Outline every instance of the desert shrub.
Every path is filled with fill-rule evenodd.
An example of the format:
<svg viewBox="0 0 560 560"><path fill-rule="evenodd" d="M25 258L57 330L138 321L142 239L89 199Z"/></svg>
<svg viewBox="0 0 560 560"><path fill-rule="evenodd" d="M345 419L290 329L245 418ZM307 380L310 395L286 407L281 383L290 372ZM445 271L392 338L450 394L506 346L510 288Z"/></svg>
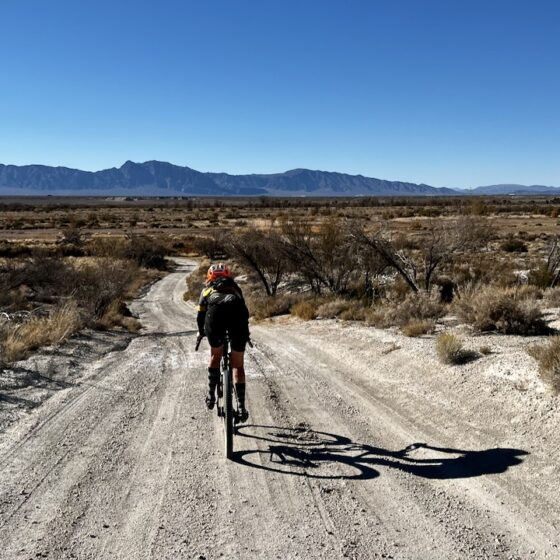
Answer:
<svg viewBox="0 0 560 560"><path fill-rule="evenodd" d="M542 265L533 270L529 272L528 280L529 284L536 286L540 288L546 288L552 285L554 280L554 276L552 272L547 268L546 264L542 264Z"/></svg>
<svg viewBox="0 0 560 560"><path fill-rule="evenodd" d="M560 307L560 288L550 288L545 290L543 294L543 305L550 307Z"/></svg>
<svg viewBox="0 0 560 560"><path fill-rule="evenodd" d="M85 254L93 257L122 259L125 258L126 244L124 237L110 236L97 236L89 240L84 248Z"/></svg>
<svg viewBox="0 0 560 560"><path fill-rule="evenodd" d="M108 330L114 327L120 327L132 332L138 332L141 327L140 321L131 315L126 305L121 301L113 301L108 307L100 318L95 323L96 328L103 330Z"/></svg>
<svg viewBox="0 0 560 560"><path fill-rule="evenodd" d="M140 267L151 268L159 270L167 270L167 264L165 257L167 250L163 243L156 238L144 235L132 235L126 240L124 251L124 257L133 261Z"/></svg>
<svg viewBox="0 0 560 560"><path fill-rule="evenodd" d="M542 289L534 285L523 285L516 287L514 292L516 300L542 300L544 296Z"/></svg>
<svg viewBox="0 0 560 560"><path fill-rule="evenodd" d="M79 306L84 310L87 321L100 319L114 301L121 301L125 298L129 285L140 273L139 269L134 264L127 260L114 260L107 258L101 258L86 262L75 267L71 278L74 285L73 294Z"/></svg>
<svg viewBox="0 0 560 560"><path fill-rule="evenodd" d="M193 244L196 251L201 255L213 260L227 258L228 252L226 247L227 243L225 232L220 228L216 228L209 237L200 237L195 239Z"/></svg>
<svg viewBox="0 0 560 560"><path fill-rule="evenodd" d="M409 322L401 327L402 332L406 336L411 337L415 337L420 336L424 334L432 334L435 330L435 322L431 320L422 320L414 319Z"/></svg>
<svg viewBox="0 0 560 560"><path fill-rule="evenodd" d="M178 238L174 238L171 244L171 252L174 254L179 254L181 255L195 253L195 236L183 236Z"/></svg>
<svg viewBox="0 0 560 560"><path fill-rule="evenodd" d="M500 249L506 252L524 253L528 251L527 244L523 240L510 237L502 242L500 245Z"/></svg>
<svg viewBox="0 0 560 560"><path fill-rule="evenodd" d="M419 293L408 293L404 300L399 302L390 303L377 310L384 314L381 326L402 326L407 324L414 320L419 321L431 320L432 322L443 316L446 308L435 297L419 291Z"/></svg>
<svg viewBox="0 0 560 560"><path fill-rule="evenodd" d="M364 306L361 301L355 301L354 304L349 307L340 313L339 317L341 320L356 321L368 321L369 316L370 318L372 308L368 306Z"/></svg>
<svg viewBox="0 0 560 560"><path fill-rule="evenodd" d="M66 259L41 252L39 252L31 258L24 261L18 266L14 267L11 274L10 282L13 288L19 287L25 285L33 292L35 301L47 302L51 301L55 298L68 295L68 285L72 272L71 268Z"/></svg>
<svg viewBox="0 0 560 560"><path fill-rule="evenodd" d="M459 287L463 287L475 284L494 284L505 287L517 285L518 281L516 273L516 266L514 260L510 258L506 259L497 259L495 255L490 253L478 253L469 255L462 255L459 261L454 264L451 275L452 281Z"/></svg>
<svg viewBox="0 0 560 560"><path fill-rule="evenodd" d="M292 305L290 309L290 313L306 321L314 319L317 317L317 311L318 305L315 300L303 300Z"/></svg>
<svg viewBox="0 0 560 560"><path fill-rule="evenodd" d="M468 361L474 357L474 354L464 349L463 342L460 338L450 333L443 333L436 338L436 351L440 360L442 363L451 365L462 364Z"/></svg>
<svg viewBox="0 0 560 560"><path fill-rule="evenodd" d="M27 243L18 243L7 241L0 241L0 257L14 258L19 257L24 257L32 255L32 247Z"/></svg>
<svg viewBox="0 0 560 560"><path fill-rule="evenodd" d="M270 297L259 293L252 293L247 295L246 300L250 315L257 320L261 320L275 316L289 314L293 305L298 302L301 297L294 294L283 294Z"/></svg>
<svg viewBox="0 0 560 560"><path fill-rule="evenodd" d="M2 357L1 361L10 362L22 359L30 352L42 346L55 343L60 343L79 329L81 324L79 311L75 301L70 301L52 310L48 317L35 317L26 322L4 331L2 343Z"/></svg>
<svg viewBox="0 0 560 560"><path fill-rule="evenodd" d="M317 309L317 317L322 318L335 318L348 311L353 307L357 306L357 302L346 299L340 298L335 299L326 301L320 305Z"/></svg>
<svg viewBox="0 0 560 560"><path fill-rule="evenodd" d="M471 287L468 291L462 293L461 297L456 300L455 309L461 319L474 327L476 331L485 332L494 331L504 334L530 335L547 334L550 330L545 322L541 311L534 301L527 299L519 299L516 290L500 288L493 286L482 288Z"/></svg>
<svg viewBox="0 0 560 560"><path fill-rule="evenodd" d="M560 393L560 336L551 337L550 343L543 345L535 345L528 348L527 351L539 364L539 375L543 381L549 385L556 394Z"/></svg>

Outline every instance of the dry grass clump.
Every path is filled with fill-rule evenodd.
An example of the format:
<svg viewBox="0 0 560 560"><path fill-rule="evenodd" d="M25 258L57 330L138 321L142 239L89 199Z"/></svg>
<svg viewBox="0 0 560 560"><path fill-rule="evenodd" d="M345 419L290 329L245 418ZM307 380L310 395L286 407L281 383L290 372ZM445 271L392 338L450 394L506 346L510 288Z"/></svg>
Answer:
<svg viewBox="0 0 560 560"><path fill-rule="evenodd" d="M550 288L544 291L543 296L543 305L547 307L560 307L560 287L553 287L555 288Z"/></svg>
<svg viewBox="0 0 560 560"><path fill-rule="evenodd" d="M75 301L69 301L60 307L56 308L46 317L36 317L22 324L4 330L4 338L2 342L2 362L10 362L22 359L30 352L42 346L61 342L77 331L81 326L79 311Z"/></svg>
<svg viewBox="0 0 560 560"><path fill-rule="evenodd" d="M539 375L543 381L549 385L556 395L560 393L560 336L553 336L548 344L540 345L535 345L528 348L527 351L539 364Z"/></svg>
<svg viewBox="0 0 560 560"><path fill-rule="evenodd" d="M292 305L290 309L290 313L306 321L315 319L317 316L318 303L314 300L303 300Z"/></svg>
<svg viewBox="0 0 560 560"><path fill-rule="evenodd" d="M95 324L96 328L103 330L109 330L115 327L120 327L130 332L136 333L141 329L141 325L140 321L131 315L126 305L121 301L113 301Z"/></svg>
<svg viewBox="0 0 560 560"><path fill-rule="evenodd" d="M410 337L415 337L420 336L426 334L431 334L435 332L435 322L431 320L420 319L414 319L409 322L401 327L401 329L404 335Z"/></svg>
<svg viewBox="0 0 560 560"><path fill-rule="evenodd" d="M462 339L450 333L443 333L436 338L436 351L441 362L445 364L455 365L462 364L474 358L474 353L466 350L464 348Z"/></svg>
<svg viewBox="0 0 560 560"><path fill-rule="evenodd" d="M382 328L393 326L398 326L402 327L413 322L423 322L435 324L435 321L444 315L446 307L433 297L424 293L416 293L412 294L408 294L402 301L389 303L385 305L377 307L368 314L368 322Z"/></svg>
<svg viewBox="0 0 560 560"><path fill-rule="evenodd" d="M289 314L293 305L301 298L294 294L284 294L273 296L265 296L258 293L249 293L246 298L246 302L251 316L257 320L261 320L275 316L284 315Z"/></svg>
<svg viewBox="0 0 560 560"><path fill-rule="evenodd" d="M365 322L371 325L378 324L380 321L379 316L380 314L378 310L366 304L362 300L356 299L352 300L343 298L335 298L337 299L325 301L317 306L316 316L319 318L337 318L348 321L360 321Z"/></svg>
<svg viewBox="0 0 560 560"><path fill-rule="evenodd" d="M537 286L529 284L525 284L520 286L516 286L514 290L510 289L510 291L513 291L515 295L515 299L520 300L542 300L544 296L543 290Z"/></svg>
<svg viewBox="0 0 560 560"><path fill-rule="evenodd" d="M338 298L322 303L317 309L317 317L329 319L336 318L349 311L358 305L357 301L353 302L347 299Z"/></svg>
<svg viewBox="0 0 560 560"><path fill-rule="evenodd" d="M549 333L550 329L545 322L541 310L533 300L527 298L525 293L519 294L517 290L509 288L501 288L494 286L489 286L484 288L472 288L455 301L455 309L461 319L474 327L476 331L484 332L495 331L503 334L536 335Z"/></svg>

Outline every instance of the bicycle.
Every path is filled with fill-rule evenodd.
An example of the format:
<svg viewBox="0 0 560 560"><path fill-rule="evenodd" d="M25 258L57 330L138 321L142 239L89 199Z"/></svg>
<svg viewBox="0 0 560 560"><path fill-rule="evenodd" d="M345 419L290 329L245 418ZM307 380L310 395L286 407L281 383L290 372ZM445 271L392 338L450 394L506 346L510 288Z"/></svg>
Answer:
<svg viewBox="0 0 560 560"><path fill-rule="evenodd" d="M224 426L224 443L225 454L227 459L232 459L233 455L233 436L237 433L236 422L239 408L239 404L234 386L232 370L230 362L229 340L229 336L226 335L223 347L223 353L220 366L220 377L216 389L217 398L216 403L217 416L223 420ZM203 337L198 336L194 351L198 351L201 342ZM235 411L233 405L233 395L235 395L236 405ZM252 343L249 338L248 343L251 348L253 347Z"/></svg>

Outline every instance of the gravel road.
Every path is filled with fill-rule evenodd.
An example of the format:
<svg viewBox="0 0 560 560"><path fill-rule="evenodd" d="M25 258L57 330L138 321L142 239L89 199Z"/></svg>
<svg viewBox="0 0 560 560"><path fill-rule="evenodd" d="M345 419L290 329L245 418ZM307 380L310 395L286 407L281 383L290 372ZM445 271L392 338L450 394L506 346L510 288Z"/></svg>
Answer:
<svg viewBox="0 0 560 560"><path fill-rule="evenodd" d="M255 349L248 353L248 407L252 417L235 438L236 460L228 463L222 455L222 425L204 407L207 345L195 354L195 309L181 299L191 264L184 260L178 270L163 279L133 305L146 329L125 348L112 352L91 364L81 381L69 385L0 435L0 558L5 559L201 559L384 558L426 560L559 558L558 456L548 456L546 442L531 437L508 439L507 424L482 413L474 418L456 404L460 383L448 386L423 362L393 348L361 327L346 329L331 323L325 327L276 323L252 327Z"/></svg>

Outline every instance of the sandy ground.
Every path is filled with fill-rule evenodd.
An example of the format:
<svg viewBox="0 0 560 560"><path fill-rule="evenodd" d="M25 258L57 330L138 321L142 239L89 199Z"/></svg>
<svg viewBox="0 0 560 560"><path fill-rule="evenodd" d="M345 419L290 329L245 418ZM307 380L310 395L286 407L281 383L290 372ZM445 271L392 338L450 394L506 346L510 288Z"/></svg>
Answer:
<svg viewBox="0 0 560 560"><path fill-rule="evenodd" d="M435 360L433 338L407 339L398 334L335 321L276 321L252 327L255 349L248 352L248 406L252 417L235 438L236 461L225 461L222 452L222 426L204 407L206 346L195 354L195 310L181 299L190 265L184 261L179 269L153 286L134 306L146 329L126 347L88 354L87 367L49 366L58 380L74 371L73 380L26 413L11 411L0 437L0 558L140 559L291 558L498 559L560 558L559 404L537 380L534 361L522 350L528 341L509 337L483 337L467 340L473 348L489 344L493 353L465 366L443 367Z"/></svg>

